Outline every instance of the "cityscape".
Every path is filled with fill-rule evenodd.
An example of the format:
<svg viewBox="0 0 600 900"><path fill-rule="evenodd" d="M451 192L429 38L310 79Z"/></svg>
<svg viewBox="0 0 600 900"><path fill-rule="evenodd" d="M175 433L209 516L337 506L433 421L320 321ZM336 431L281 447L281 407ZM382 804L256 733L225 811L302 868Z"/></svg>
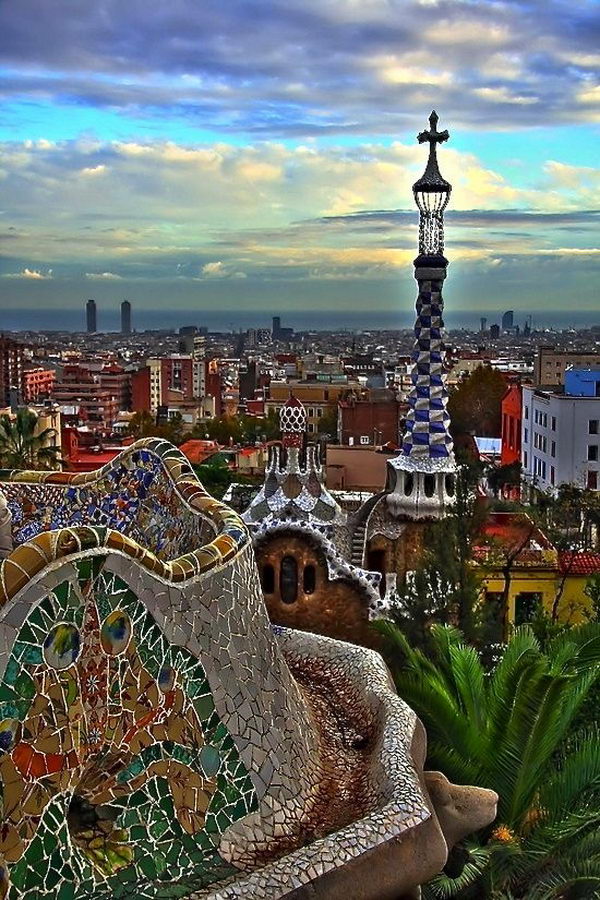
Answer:
<svg viewBox="0 0 600 900"><path fill-rule="evenodd" d="M597 46L589 4L462 2L233 3L141 8L104 1L81 11L62 1L51 16L39 0L23 0L22 9L0 9L6 120L0 119L1 246L0 265L0 900L572 900L600 898L600 305L598 298Z"/></svg>

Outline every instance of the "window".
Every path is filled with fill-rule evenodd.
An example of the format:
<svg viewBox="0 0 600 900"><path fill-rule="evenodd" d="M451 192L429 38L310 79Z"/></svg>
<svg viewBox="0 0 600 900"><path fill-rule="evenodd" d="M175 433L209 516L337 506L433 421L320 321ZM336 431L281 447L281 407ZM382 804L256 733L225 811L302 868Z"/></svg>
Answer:
<svg viewBox="0 0 600 900"><path fill-rule="evenodd" d="M317 417L322 417L323 413L323 409L319 407L316 410Z"/></svg>
<svg viewBox="0 0 600 900"><path fill-rule="evenodd" d="M529 407L526 406L525 409L525 415L524 417L527 421L529 418Z"/></svg>
<svg viewBox="0 0 600 900"><path fill-rule="evenodd" d="M521 592L516 596L515 605L515 625L521 625L532 621L535 617L541 605L541 594L538 592Z"/></svg>
<svg viewBox="0 0 600 900"><path fill-rule="evenodd" d="M556 431L556 421L557 421L555 416L552 416L551 419L551 429L552 431Z"/></svg>
<svg viewBox="0 0 600 900"><path fill-rule="evenodd" d="M405 496L411 496L413 489L414 478L412 473L406 473L404 477L404 492Z"/></svg>
<svg viewBox="0 0 600 900"><path fill-rule="evenodd" d="M598 455L598 445L588 445L587 452L587 459L590 461L598 461L599 456Z"/></svg>
<svg viewBox="0 0 600 900"><path fill-rule="evenodd" d="M280 591L282 603L291 604L296 603L297 595L298 570L296 561L294 557L287 555L282 558L280 568Z"/></svg>
<svg viewBox="0 0 600 900"><path fill-rule="evenodd" d="M552 441L551 444L551 456L554 457L556 456L556 445L555 441Z"/></svg>
<svg viewBox="0 0 600 900"><path fill-rule="evenodd" d="M527 443L529 439L528 430L528 429L526 426L524 429L524 442Z"/></svg>
<svg viewBox="0 0 600 900"><path fill-rule="evenodd" d="M307 410L307 415L309 418L313 418L315 415L315 413L314 408L310 407L308 407Z"/></svg>
<svg viewBox="0 0 600 900"><path fill-rule="evenodd" d="M315 423L309 422L307 424L307 431L310 433L314 433L316 429Z"/></svg>
<svg viewBox="0 0 600 900"><path fill-rule="evenodd" d="M593 490L598 490L598 472L594 470L590 470L587 474L587 488Z"/></svg>
<svg viewBox="0 0 600 900"><path fill-rule="evenodd" d="M445 475L445 487L447 495L451 497L455 494L455 480L453 475Z"/></svg>
<svg viewBox="0 0 600 900"><path fill-rule="evenodd" d="M588 434L593 435L597 435L599 432L599 420L588 420Z"/></svg>
<svg viewBox="0 0 600 900"><path fill-rule="evenodd" d="M424 490L426 497L433 497L435 490L435 476L431 474L425 474L424 479Z"/></svg>
<svg viewBox="0 0 600 900"><path fill-rule="evenodd" d="M313 594L316 586L316 570L313 564L304 566L303 577L303 592L308 595Z"/></svg>
<svg viewBox="0 0 600 900"><path fill-rule="evenodd" d="M275 582L274 567L270 564L265 564L262 569L262 589L265 594L270 594L274 593L275 587Z"/></svg>
<svg viewBox="0 0 600 900"><path fill-rule="evenodd" d="M550 481L551 485L555 485L555 470L554 466L550 466Z"/></svg>
<svg viewBox="0 0 600 900"><path fill-rule="evenodd" d="M360 438L360 444L363 445L368 445L369 443L369 436L367 435L361 435Z"/></svg>
<svg viewBox="0 0 600 900"><path fill-rule="evenodd" d="M523 454L523 462L524 468L527 468L528 464L528 455L527 451L524 451Z"/></svg>

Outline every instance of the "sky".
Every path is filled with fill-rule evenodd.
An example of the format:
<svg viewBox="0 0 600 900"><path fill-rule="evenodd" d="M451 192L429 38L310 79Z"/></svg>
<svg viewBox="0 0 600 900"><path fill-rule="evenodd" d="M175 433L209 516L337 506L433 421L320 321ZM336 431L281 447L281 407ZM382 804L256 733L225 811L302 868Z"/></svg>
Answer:
<svg viewBox="0 0 600 900"><path fill-rule="evenodd" d="M94 4L74 0L0 2L0 325L35 309L46 328L61 309L80 316L85 298L95 297L101 309L117 308L123 298L132 300L136 325L143 328L143 317L188 309L190 322L215 309L241 325L253 315L339 314L340 325L411 307L415 291L412 266L417 247L417 216L410 187L424 169L427 150L415 141L434 107L451 138L438 152L440 169L454 187L446 219L447 307L479 315L509 308L538 315L574 312L600 322L599 253L600 3L596 0L159 0L95 0Z"/></svg>

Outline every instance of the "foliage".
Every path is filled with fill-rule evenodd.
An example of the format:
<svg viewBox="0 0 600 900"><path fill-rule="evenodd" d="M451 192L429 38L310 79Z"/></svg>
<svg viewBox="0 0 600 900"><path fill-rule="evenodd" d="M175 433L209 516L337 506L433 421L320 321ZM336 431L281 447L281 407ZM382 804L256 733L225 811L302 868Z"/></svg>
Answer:
<svg viewBox="0 0 600 900"><path fill-rule="evenodd" d="M451 419L451 429L453 436L468 434L490 437L499 437L501 433L501 401L506 389L506 382L500 373L489 366L480 366L450 395L448 409Z"/></svg>
<svg viewBox="0 0 600 900"><path fill-rule="evenodd" d="M487 475L487 481L496 499L504 487L516 487L520 485L521 479L521 471L522 467L520 462L514 462L509 464L490 468Z"/></svg>
<svg viewBox="0 0 600 900"><path fill-rule="evenodd" d="M318 422L318 434L333 442L337 441L338 427L338 409L337 404L327 408Z"/></svg>
<svg viewBox="0 0 600 900"><path fill-rule="evenodd" d="M19 408L15 416L4 415L0 416L0 464L4 467L13 469L53 469L59 467L59 449L54 442L57 436L56 430L52 428L46 428L38 432L38 416L32 411L26 408Z"/></svg>
<svg viewBox="0 0 600 900"><path fill-rule="evenodd" d="M475 836L469 864L458 879L440 875L428 888L429 897L494 898L557 898L592 897L600 888L600 742L597 727L568 740L574 721L600 674L600 626L594 623L569 629L550 639L545 652L529 627L517 628L498 663L488 676L475 649L466 645L459 630L440 626L432 627L432 658L412 646L396 626L385 621L377 626L387 639L388 657L399 692L423 720L429 736L428 766L443 771L451 781L488 787L499 794L498 815L494 825Z"/></svg>
<svg viewBox="0 0 600 900"><path fill-rule="evenodd" d="M260 480L256 477L240 475L229 468L224 458L221 454L214 454L207 462L200 465L194 465L193 468L204 487L211 495L218 499L222 498L233 481L244 484L258 484Z"/></svg>
<svg viewBox="0 0 600 900"><path fill-rule="evenodd" d="M479 603L482 571L472 565L474 540L481 528L486 515L485 509L477 500L474 488L479 478L480 468L476 465L459 467L456 482L455 502L444 518L430 525L424 536L424 551L416 570L408 573L404 583L400 585L390 615L415 646L426 648L429 641L429 632L433 624L452 624L461 628L469 640L477 642L483 638L482 631L485 625Z"/></svg>
<svg viewBox="0 0 600 900"><path fill-rule="evenodd" d="M167 422L158 424L153 416L145 410L134 413L129 423L127 433L135 438L154 437L165 439L177 446L181 444L186 439L186 435L184 431L182 415L178 413L174 416L169 418Z"/></svg>
<svg viewBox="0 0 600 900"><path fill-rule="evenodd" d="M276 411L270 411L266 417L236 416L220 416L197 424L190 435L193 438L214 440L222 445L254 443L263 440L275 440L280 437L279 420Z"/></svg>

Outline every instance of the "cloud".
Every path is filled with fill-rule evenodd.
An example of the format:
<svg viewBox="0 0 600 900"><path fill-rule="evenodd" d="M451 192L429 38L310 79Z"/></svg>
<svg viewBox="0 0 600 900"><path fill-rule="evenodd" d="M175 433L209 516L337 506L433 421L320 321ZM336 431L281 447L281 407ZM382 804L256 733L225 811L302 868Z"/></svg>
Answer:
<svg viewBox="0 0 600 900"><path fill-rule="evenodd" d="M46 272L26 267L19 272L13 273L4 273L1 277L16 279L43 280L50 280L53 276L52 269L48 269Z"/></svg>
<svg viewBox="0 0 600 900"><path fill-rule="evenodd" d="M227 133L261 134L270 137L330 134L398 134L432 103L441 106L448 121L458 124L529 128L533 103L544 125L592 121L600 103L591 79L598 68L597 11L593 2L567 3L562 0L515 0L511 3L392 0L234 0L227 2L180 0L148 9L143 0L101 0L85 5L59 0L47 5L37 0L0 4L0 51L6 67L1 91L5 97L26 100L30 116L34 104L119 111L136 123L163 125L165 118Z"/></svg>
<svg viewBox="0 0 600 900"><path fill-rule="evenodd" d="M111 272L105 271L106 272L92 273L85 273L85 278L89 280L98 280L102 281L111 280L122 280L122 276Z"/></svg>
<svg viewBox="0 0 600 900"><path fill-rule="evenodd" d="M216 261L212 262L208 262L201 267L201 275L208 278L225 278L242 279L246 278L246 274L241 271L234 271L231 267L227 266L221 261Z"/></svg>
<svg viewBox="0 0 600 900"><path fill-rule="evenodd" d="M216 261L207 263L202 267L201 271L203 275L210 277L224 277L227 273L222 261Z"/></svg>
<svg viewBox="0 0 600 900"><path fill-rule="evenodd" d="M55 270L65 277L97 281L199 279L213 282L247 278L314 277L316 272L368 277L375 271L387 276L399 267L408 267L417 242L417 212L413 205L411 185L424 167L424 149L417 145L368 143L350 147L289 146L276 142L239 146L218 142L197 146L166 142L107 142L86 140L5 145L3 193L7 234L11 235L7 272ZM595 238L599 176L594 169L548 159L538 186L516 184L498 171L482 164L476 155L443 146L440 156L443 173L454 185L446 232L457 260L494 254L565 246L565 240L582 249ZM81 176L81 172L100 171L99 177Z"/></svg>

